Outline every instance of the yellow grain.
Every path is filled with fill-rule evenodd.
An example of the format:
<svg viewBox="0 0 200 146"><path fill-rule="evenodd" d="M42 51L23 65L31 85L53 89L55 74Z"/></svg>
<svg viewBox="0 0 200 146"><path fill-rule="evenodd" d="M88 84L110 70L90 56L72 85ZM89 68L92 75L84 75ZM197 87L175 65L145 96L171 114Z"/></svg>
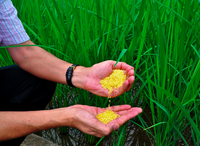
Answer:
<svg viewBox="0 0 200 146"><path fill-rule="evenodd" d="M110 94L114 91L112 90L117 89L122 86L124 82L126 79L126 75L125 75L123 70L115 69L112 74L108 77L107 77L100 81L101 84L104 89L108 89L109 91L109 97L108 95L109 101L109 105L108 103L109 110L105 110L104 112L100 113L96 116L99 120L101 122L105 124L109 123L110 121L114 120L119 117L121 116L115 113L111 110L110 109L110 101L111 103L110 98L111 98Z"/></svg>
<svg viewBox="0 0 200 146"><path fill-rule="evenodd" d="M100 122L106 124L113 120L114 120L119 117L121 116L117 114L116 114L111 110L106 110L102 113L99 113L96 117L98 118Z"/></svg>
<svg viewBox="0 0 200 146"><path fill-rule="evenodd" d="M109 96L115 88L116 89L117 89L122 86L124 82L126 79L126 75L125 75L123 70L122 70L117 69L113 70L113 72L110 76L105 78L100 81L101 84L104 89L108 89L109 91Z"/></svg>

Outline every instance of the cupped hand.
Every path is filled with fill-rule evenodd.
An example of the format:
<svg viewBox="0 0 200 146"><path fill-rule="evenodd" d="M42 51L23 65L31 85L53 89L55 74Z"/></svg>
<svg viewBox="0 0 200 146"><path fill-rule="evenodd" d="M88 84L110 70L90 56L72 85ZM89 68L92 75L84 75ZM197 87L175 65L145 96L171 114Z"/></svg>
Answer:
<svg viewBox="0 0 200 146"><path fill-rule="evenodd" d="M106 61L96 64L89 68L88 76L86 77L85 82L85 90L87 90L96 95L104 97L108 97L109 95L108 93L109 91L105 89L101 86L100 81L101 80L109 76L113 71L113 69L119 69L124 70L127 76L126 80L121 87L111 93L111 96L112 98L118 96L122 94L126 91L130 90L132 86L135 79L134 76L134 68L131 66L123 62L118 62L116 66L114 68L116 61L114 61L108 60L110 61Z"/></svg>
<svg viewBox="0 0 200 146"><path fill-rule="evenodd" d="M130 105L126 105L114 106L110 107L111 110L120 115L120 117L112 121L107 124L106 125L102 123L96 118L97 114L106 110L98 107L94 107L85 105L75 105L70 107L70 112L73 116L72 121L70 126L78 129L87 134L96 136L97 137L102 137L108 135L113 131L117 129L123 124L129 120L136 116L142 112L142 109L137 107L131 108L131 106Z"/></svg>

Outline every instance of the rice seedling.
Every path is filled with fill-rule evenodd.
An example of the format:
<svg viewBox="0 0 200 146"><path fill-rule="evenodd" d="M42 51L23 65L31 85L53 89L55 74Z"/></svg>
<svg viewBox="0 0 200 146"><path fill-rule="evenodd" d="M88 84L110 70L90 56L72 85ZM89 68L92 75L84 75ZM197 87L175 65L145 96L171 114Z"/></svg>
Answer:
<svg viewBox="0 0 200 146"><path fill-rule="evenodd" d="M0 49L0 68L2 66L6 66L14 64L13 63L12 59L9 54L7 50L5 49Z"/></svg>
<svg viewBox="0 0 200 146"><path fill-rule="evenodd" d="M144 120L145 112L137 117L138 121L131 120L132 123L137 125L146 131L147 137L154 137L150 140L152 145L173 145L180 144L180 140L185 145L192 144L196 146L200 144L200 75L200 2L197 0L176 0L172 1L168 0L129 0L125 1L121 0L114 1L84 0L71 0L67 1L63 0L35 0L34 4L31 0L12 0L18 11L18 16L22 21L27 32L33 41L59 58L70 62L89 67L96 63L106 60L110 60L123 61L135 67L135 81L132 89L128 92L118 97L112 99L111 105L130 104L133 106L140 106L144 109L148 106L151 111L151 116L150 125ZM76 103L81 104L93 105L101 107L107 107L108 103L108 99L94 95L80 89L72 89L63 85L59 85L55 94L54 100L55 108L59 107L68 106ZM119 131L113 132L113 145L125 145L126 141L126 123ZM4 66L12 64L12 60L6 51L0 47L0 65ZM99 145L103 142L105 138L101 138L95 145ZM88 136L87 140L94 139ZM95 143L97 141L91 140Z"/></svg>

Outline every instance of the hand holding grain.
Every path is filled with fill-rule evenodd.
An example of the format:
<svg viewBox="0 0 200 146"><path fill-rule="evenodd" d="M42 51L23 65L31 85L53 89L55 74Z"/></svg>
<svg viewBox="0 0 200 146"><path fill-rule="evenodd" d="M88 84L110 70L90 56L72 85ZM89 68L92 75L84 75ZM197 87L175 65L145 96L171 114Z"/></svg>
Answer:
<svg viewBox="0 0 200 146"><path fill-rule="evenodd" d="M108 135L113 131L117 129L123 124L129 120L136 116L142 112L142 109L137 107L131 108L131 106L129 105L111 106L110 109L119 115L121 116L107 124L105 124L101 123L96 117L99 113L103 112L108 108L104 109L98 107L94 107L85 105L75 105L70 107L69 106L70 111L69 113L74 116L73 117L70 126L78 129L87 134L96 136L97 137L102 137Z"/></svg>
<svg viewBox="0 0 200 146"><path fill-rule="evenodd" d="M107 77L112 73L114 69L120 69L125 71L126 76L126 80L120 88L119 88L114 92L112 92L110 96L113 97L114 97L118 96L122 94L126 91L130 90L132 86L135 79L134 76L134 68L131 66L123 62L118 62L116 66L114 68L116 61L106 61L96 64L89 68L89 72L87 77L85 81L85 90L87 90L99 96L107 97L109 96L108 91L103 88L100 83L101 80Z"/></svg>

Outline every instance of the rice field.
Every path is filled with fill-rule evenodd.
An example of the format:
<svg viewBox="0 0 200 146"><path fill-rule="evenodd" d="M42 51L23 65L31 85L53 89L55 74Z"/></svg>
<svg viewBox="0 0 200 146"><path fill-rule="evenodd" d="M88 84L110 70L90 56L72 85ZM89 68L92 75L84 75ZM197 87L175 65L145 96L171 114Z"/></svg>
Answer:
<svg viewBox="0 0 200 146"><path fill-rule="evenodd" d="M187 146L192 145L196 146L200 145L200 0L94 0L35 0L34 2L30 0L11 0L18 11L18 15L31 39L35 43L59 58L72 63L88 67L100 62L107 60L111 60L122 61L135 67L135 81L131 90L118 97L111 100L111 105L117 105L128 104L142 107L143 111L140 115L130 121L111 134L112 145L116 146L129 145L127 142L127 129L131 124L135 125L144 131L149 142L142 145L162 146L183 145ZM55 95L52 100L53 108L64 107L76 104L82 104L103 107L108 107L108 99L94 95L86 91L79 89L70 88L66 85L58 84ZM5 49L0 49L0 65L3 66L14 64L8 53ZM84 138L95 146L102 144L106 137L100 139L85 134ZM60 127L60 132L69 132L66 127ZM141 144L143 135L137 135ZM150 111L151 117L147 116L146 110ZM132 146L138 144L131 143Z"/></svg>

